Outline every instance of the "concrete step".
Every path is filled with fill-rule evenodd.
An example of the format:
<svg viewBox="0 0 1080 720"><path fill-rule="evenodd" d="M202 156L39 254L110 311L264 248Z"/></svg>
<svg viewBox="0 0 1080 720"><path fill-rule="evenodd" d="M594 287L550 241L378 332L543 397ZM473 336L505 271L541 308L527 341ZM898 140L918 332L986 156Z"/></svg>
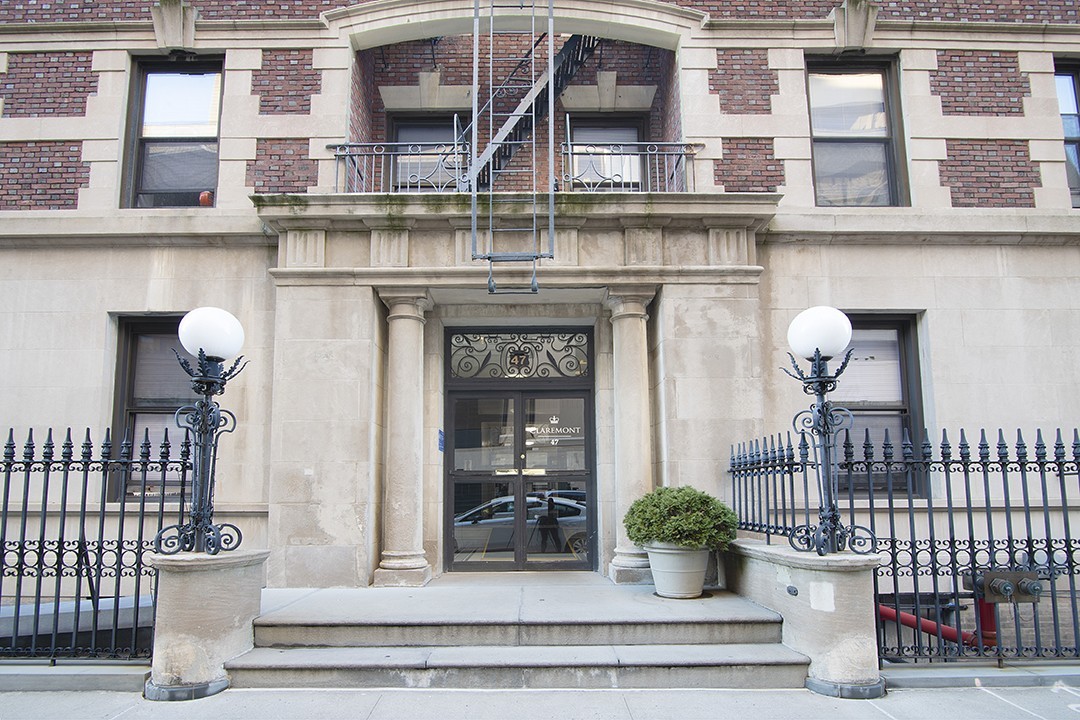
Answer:
<svg viewBox="0 0 1080 720"><path fill-rule="evenodd" d="M473 646L256 648L226 664L234 688L330 687L339 688L384 687L481 688L802 688L805 682L808 663L807 658L779 644L750 644L642 645L561 645Z"/></svg>
<svg viewBox="0 0 1080 720"><path fill-rule="evenodd" d="M622 645L670 644L674 645L775 643L781 640L782 629L779 617L765 618L731 618L720 621L680 622L648 622L528 623L463 623L441 622L398 624L324 624L316 622L283 624L257 623L255 630L256 647L352 647L493 646Z"/></svg>
<svg viewBox="0 0 1080 720"><path fill-rule="evenodd" d="M656 597L649 588L617 588L609 584L605 587L487 588L425 588L420 590L382 589L377 592L320 591L268 610L255 621L255 645L264 647L504 646L774 643L781 641L781 616L728 592L714 591L699 600L669 600Z"/></svg>

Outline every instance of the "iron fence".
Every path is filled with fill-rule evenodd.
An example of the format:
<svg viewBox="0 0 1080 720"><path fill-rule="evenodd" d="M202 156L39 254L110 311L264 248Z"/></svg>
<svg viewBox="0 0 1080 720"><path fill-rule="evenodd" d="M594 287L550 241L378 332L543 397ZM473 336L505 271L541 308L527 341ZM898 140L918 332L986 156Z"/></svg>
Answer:
<svg viewBox="0 0 1080 720"><path fill-rule="evenodd" d="M0 466L2 489L0 513L0 658L79 658L128 659L145 658L151 655L156 591L156 571L144 562L145 553L153 549L153 538L167 519L183 518L192 449L186 435L175 456L166 431L163 441L154 448L147 433L137 448L126 438L115 448L108 432L96 451L88 429L80 446L75 444L70 428L57 449L51 429L39 447L31 430L18 453L13 430L9 431Z"/></svg>
<svg viewBox="0 0 1080 720"><path fill-rule="evenodd" d="M883 559L875 574L879 654L881 662L978 659L1080 658L1080 615L1077 600L1078 549L1071 508L1080 493L1080 433L1074 430L1070 445L1059 432L1048 446L1040 430L1031 449L1019 431L1011 446L1001 431L992 442L983 431L973 445L962 431L955 446L944 432L939 444L913 443L906 435L896 448L887 434L879 446L867 434L860 445L845 434L837 467L840 491L839 508L849 524L870 528ZM776 436L738 446L732 453L733 506L740 518L740 529L789 542L798 527L817 523L818 507L816 472L805 437Z"/></svg>

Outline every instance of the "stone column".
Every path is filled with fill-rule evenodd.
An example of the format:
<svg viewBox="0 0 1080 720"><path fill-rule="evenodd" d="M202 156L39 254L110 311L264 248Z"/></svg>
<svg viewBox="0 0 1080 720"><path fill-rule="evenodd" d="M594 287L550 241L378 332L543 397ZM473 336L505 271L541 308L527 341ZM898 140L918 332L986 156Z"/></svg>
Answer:
<svg viewBox="0 0 1080 720"><path fill-rule="evenodd" d="M167 701L196 699L212 695L230 687L224 663L253 648L253 622L260 612L261 589L264 585L264 567L269 550L235 550L213 555L198 553L182 553L174 555L149 554L147 560L159 572L152 669L143 694L148 700Z"/></svg>
<svg viewBox="0 0 1080 720"><path fill-rule="evenodd" d="M652 582L646 552L633 544L626 535L622 520L630 504L653 488L654 469L648 350L646 322L648 318L646 307L655 294L655 288L651 286L609 290L605 303L612 313L613 339L614 399L615 504L616 542L615 555L610 564L608 575L613 582L620 584L640 584Z"/></svg>
<svg viewBox="0 0 1080 720"><path fill-rule="evenodd" d="M386 389L385 435L383 468L382 547L380 566L374 573L374 585L379 586L424 586L431 578L432 569L426 558L423 545L423 400L424 394L423 349L424 312L432 306L425 290L380 290L380 296L389 309Z"/></svg>

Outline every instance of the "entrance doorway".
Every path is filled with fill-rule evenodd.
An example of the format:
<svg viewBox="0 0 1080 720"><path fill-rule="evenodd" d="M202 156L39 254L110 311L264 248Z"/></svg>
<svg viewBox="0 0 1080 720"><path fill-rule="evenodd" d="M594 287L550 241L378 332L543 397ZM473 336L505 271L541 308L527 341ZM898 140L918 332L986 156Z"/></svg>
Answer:
<svg viewBox="0 0 1080 720"><path fill-rule="evenodd" d="M579 570L595 568L595 510L593 460L593 395L576 376L557 382L552 377L499 373L454 384L454 374L448 374L445 462L446 470L446 567L450 570ZM537 338L537 333L485 333L489 337ZM531 361L519 358L518 371Z"/></svg>

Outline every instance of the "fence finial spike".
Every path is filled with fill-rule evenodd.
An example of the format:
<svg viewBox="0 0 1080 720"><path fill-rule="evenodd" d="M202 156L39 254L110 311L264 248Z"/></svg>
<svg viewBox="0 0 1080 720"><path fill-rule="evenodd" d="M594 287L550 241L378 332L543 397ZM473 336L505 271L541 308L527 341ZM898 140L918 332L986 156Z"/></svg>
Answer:
<svg viewBox="0 0 1080 720"><path fill-rule="evenodd" d="M1036 459L1040 462L1044 462L1046 459L1046 446L1043 438L1043 434L1041 428L1037 428L1036 445L1035 444L1036 451Z"/></svg>
<svg viewBox="0 0 1080 720"><path fill-rule="evenodd" d="M69 463L73 457L73 447L72 432L70 426L66 430L65 438L62 444L62 460Z"/></svg>

